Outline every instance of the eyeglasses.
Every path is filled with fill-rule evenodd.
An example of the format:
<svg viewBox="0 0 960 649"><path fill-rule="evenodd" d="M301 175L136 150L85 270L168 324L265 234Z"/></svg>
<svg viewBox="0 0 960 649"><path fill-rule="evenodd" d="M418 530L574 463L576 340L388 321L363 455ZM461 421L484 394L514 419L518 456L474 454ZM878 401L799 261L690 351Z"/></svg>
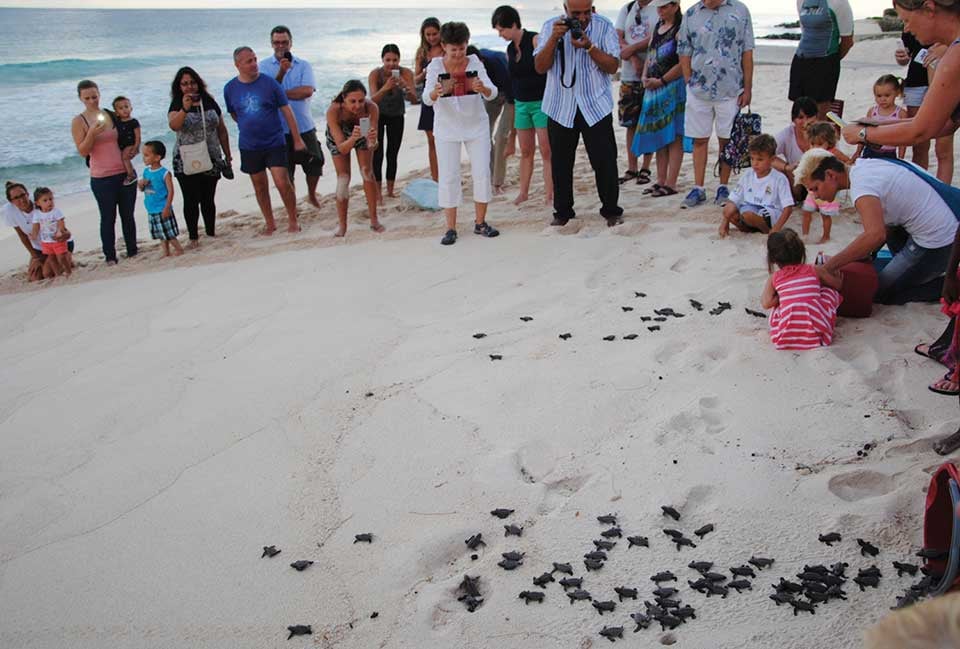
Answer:
<svg viewBox="0 0 960 649"><path fill-rule="evenodd" d="M286 40L273 40L272 43L273 46L286 46L290 45L291 41L288 39L284 39Z"/></svg>
<svg viewBox="0 0 960 649"><path fill-rule="evenodd" d="M29 197L27 193L21 193L12 196L8 199L11 201L16 201L26 199Z"/></svg>

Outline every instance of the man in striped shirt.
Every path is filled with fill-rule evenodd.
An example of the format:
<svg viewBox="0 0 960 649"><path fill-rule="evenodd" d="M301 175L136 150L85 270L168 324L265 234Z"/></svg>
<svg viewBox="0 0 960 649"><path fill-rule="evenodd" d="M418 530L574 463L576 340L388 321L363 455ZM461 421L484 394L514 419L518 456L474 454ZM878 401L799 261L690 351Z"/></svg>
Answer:
<svg viewBox="0 0 960 649"><path fill-rule="evenodd" d="M619 68L620 54L619 41L613 22L593 12L592 0L567 0L564 4L566 15L548 19L540 31L541 37L535 53L535 70L548 76L541 110L549 117L548 132L551 148L554 189L554 218L551 225L562 226L574 217L573 172L576 153L581 133L595 175L598 193L602 206L600 212L610 227L622 223L622 208L618 205L619 193L616 144L612 120L613 102L611 77ZM576 39L567 19L579 21L581 31Z"/></svg>

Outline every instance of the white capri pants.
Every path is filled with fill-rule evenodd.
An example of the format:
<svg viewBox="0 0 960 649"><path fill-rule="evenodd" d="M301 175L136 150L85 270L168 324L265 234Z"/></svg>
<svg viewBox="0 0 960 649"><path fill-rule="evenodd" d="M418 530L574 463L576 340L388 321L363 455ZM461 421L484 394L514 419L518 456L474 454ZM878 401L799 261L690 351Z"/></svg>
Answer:
<svg viewBox="0 0 960 649"><path fill-rule="evenodd" d="M460 206L462 199L461 176L461 145L465 146L470 160L474 202L489 203L492 197L490 170L491 152L491 143L485 133L484 137L463 141L443 141L439 140L435 141L438 164L438 203L441 208L455 208Z"/></svg>

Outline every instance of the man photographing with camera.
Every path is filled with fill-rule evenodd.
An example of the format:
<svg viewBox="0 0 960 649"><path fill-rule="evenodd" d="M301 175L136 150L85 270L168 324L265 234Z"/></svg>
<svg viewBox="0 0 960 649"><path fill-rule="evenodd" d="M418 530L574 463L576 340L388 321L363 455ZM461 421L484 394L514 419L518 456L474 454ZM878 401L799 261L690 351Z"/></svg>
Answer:
<svg viewBox="0 0 960 649"><path fill-rule="evenodd" d="M612 21L594 13L592 0L567 0L564 5L566 14L547 20L540 32L541 39L534 53L536 72L548 76L541 110L549 117L548 132L550 142L554 188L554 218L551 225L562 226L574 217L573 172L576 152L581 134L595 175L598 194L602 205L600 212L610 227L622 223L622 208L618 206L619 194L617 149L612 120L613 102L611 76L618 70L620 59L619 39Z"/></svg>

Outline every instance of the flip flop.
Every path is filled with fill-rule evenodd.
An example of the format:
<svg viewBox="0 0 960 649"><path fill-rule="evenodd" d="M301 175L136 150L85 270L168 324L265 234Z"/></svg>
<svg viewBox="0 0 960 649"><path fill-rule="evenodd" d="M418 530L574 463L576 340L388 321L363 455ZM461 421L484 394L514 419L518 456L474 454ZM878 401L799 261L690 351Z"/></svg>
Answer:
<svg viewBox="0 0 960 649"><path fill-rule="evenodd" d="M676 190L667 186L661 186L651 194L654 197L663 197L675 195L678 193Z"/></svg>
<svg viewBox="0 0 960 649"><path fill-rule="evenodd" d="M641 172L634 171L628 169L623 176L618 179L619 184L623 184L631 180L640 178Z"/></svg>
<svg viewBox="0 0 960 649"><path fill-rule="evenodd" d="M931 384L928 388L931 392L947 396L956 396L960 395L960 387L955 390L947 390L934 387L935 384ZM953 372L949 371L944 376L942 380L944 382L953 382Z"/></svg>
<svg viewBox="0 0 960 649"><path fill-rule="evenodd" d="M653 193L658 190L661 186L659 184L655 183L650 187L645 189L640 192L644 195L648 195Z"/></svg>
<svg viewBox="0 0 960 649"><path fill-rule="evenodd" d="M922 343L915 346L914 351L916 354L926 358L933 358L929 353L930 344ZM921 352L920 347L925 345L927 347L928 353Z"/></svg>

